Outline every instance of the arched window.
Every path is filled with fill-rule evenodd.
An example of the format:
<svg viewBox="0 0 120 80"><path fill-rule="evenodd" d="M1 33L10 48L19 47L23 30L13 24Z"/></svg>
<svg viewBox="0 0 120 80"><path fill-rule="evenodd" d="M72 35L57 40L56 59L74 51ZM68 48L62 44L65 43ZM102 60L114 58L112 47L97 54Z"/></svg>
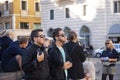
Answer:
<svg viewBox="0 0 120 80"><path fill-rule="evenodd" d="M48 33L47 31L47 36L52 37L52 34L54 29L53 28L49 28Z"/></svg>
<svg viewBox="0 0 120 80"><path fill-rule="evenodd" d="M67 37L68 35L71 30L69 27L65 27L64 30L64 31L66 35Z"/></svg>
<svg viewBox="0 0 120 80"><path fill-rule="evenodd" d="M85 47L89 45L90 43L90 31L87 26L83 25L83 26L80 30L80 36L85 38L86 39L80 41L84 44Z"/></svg>

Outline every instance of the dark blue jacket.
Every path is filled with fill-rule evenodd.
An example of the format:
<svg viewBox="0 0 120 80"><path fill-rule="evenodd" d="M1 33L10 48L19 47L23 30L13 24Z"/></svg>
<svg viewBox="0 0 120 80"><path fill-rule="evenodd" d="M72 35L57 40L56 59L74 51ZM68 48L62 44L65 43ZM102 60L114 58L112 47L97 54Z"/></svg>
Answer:
<svg viewBox="0 0 120 80"><path fill-rule="evenodd" d="M22 56L24 52L24 49L20 48L19 45L18 41L14 41L16 42L12 42L8 48L4 51L1 62L2 68L4 68L4 65L5 67L8 62L9 64L9 61L15 57L17 55L21 55Z"/></svg>
<svg viewBox="0 0 120 80"><path fill-rule="evenodd" d="M119 56L118 52L114 49L110 50L111 49L107 49L103 51L101 57L107 57L115 59L115 57L118 61L119 60Z"/></svg>
<svg viewBox="0 0 120 80"><path fill-rule="evenodd" d="M118 52L114 49L110 50L111 49L107 49L103 51L101 57L106 57L119 60L119 56ZM108 66L115 66L115 63L112 63Z"/></svg>
<svg viewBox="0 0 120 80"><path fill-rule="evenodd" d="M0 62L2 57L2 56L4 52L9 46L13 41L13 40L8 37L8 36L4 36L0 38L0 43L1 41L0 45L1 43L0 56Z"/></svg>

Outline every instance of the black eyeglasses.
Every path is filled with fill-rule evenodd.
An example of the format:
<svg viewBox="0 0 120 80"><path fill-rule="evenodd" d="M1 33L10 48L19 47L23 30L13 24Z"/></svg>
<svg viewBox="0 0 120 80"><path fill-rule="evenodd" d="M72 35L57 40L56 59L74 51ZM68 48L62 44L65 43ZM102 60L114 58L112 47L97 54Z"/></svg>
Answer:
<svg viewBox="0 0 120 80"><path fill-rule="evenodd" d="M62 35L58 35L58 36L65 37L65 34L60 34Z"/></svg>
<svg viewBox="0 0 120 80"><path fill-rule="evenodd" d="M35 37L45 38L45 35L39 35Z"/></svg>

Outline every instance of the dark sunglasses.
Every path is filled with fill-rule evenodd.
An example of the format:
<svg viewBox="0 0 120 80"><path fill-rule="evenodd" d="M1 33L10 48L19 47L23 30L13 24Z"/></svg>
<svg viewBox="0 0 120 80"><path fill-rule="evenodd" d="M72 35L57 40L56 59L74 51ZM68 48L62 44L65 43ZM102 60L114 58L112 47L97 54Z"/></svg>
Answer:
<svg viewBox="0 0 120 80"><path fill-rule="evenodd" d="M60 34L62 35L58 35L58 36L65 37L65 34Z"/></svg>
<svg viewBox="0 0 120 80"><path fill-rule="evenodd" d="M109 43L104 43L107 44L111 44Z"/></svg>
<svg viewBox="0 0 120 80"><path fill-rule="evenodd" d="M45 35L39 35L35 37L45 38Z"/></svg>

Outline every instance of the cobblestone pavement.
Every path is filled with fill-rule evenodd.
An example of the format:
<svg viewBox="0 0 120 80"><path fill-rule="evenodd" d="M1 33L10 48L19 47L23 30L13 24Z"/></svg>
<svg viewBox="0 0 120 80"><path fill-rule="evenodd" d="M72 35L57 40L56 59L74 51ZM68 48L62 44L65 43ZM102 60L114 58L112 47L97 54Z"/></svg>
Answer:
<svg viewBox="0 0 120 80"><path fill-rule="evenodd" d="M87 58L87 60L92 61L94 63L96 71L96 80L101 80L102 69L102 65L100 59L98 58ZM120 61L118 61L116 65L116 72L114 78L114 80L120 80ZM109 80L108 78L107 80Z"/></svg>

